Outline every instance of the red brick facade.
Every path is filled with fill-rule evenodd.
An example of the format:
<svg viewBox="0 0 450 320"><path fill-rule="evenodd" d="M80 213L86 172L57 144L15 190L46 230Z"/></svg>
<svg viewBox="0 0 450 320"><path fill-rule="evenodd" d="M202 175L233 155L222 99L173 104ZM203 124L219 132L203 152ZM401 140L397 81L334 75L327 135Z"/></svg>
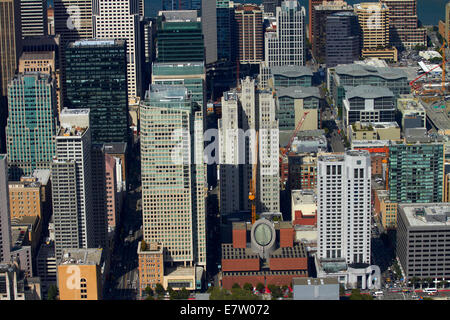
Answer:
<svg viewBox="0 0 450 320"><path fill-rule="evenodd" d="M258 283L266 283L267 285L271 284L279 286L287 285L292 287L292 279L299 277L308 277L308 275L301 272L297 274L291 275L268 275L265 277L262 275L242 275L224 276L222 279L222 287L230 291L234 283L238 283L242 288L245 283L249 283L256 287Z"/></svg>
<svg viewBox="0 0 450 320"><path fill-rule="evenodd" d="M222 270L226 272L227 271L259 271L260 269L260 262L258 258L256 259L222 259Z"/></svg>
<svg viewBox="0 0 450 320"><path fill-rule="evenodd" d="M316 226L317 224L317 212L316 210L316 215L313 216L309 215L303 216L302 211L300 210L296 210L295 213L295 218L293 222L293 225L307 225Z"/></svg>
<svg viewBox="0 0 450 320"><path fill-rule="evenodd" d="M307 262L307 258L305 257L303 258L270 258L269 260L269 264L270 270L274 271L279 270L306 270L308 269Z"/></svg>
<svg viewBox="0 0 450 320"><path fill-rule="evenodd" d="M246 248L246 241L247 243L246 234L246 229L233 229L232 233L233 243L233 247L236 248Z"/></svg>
<svg viewBox="0 0 450 320"><path fill-rule="evenodd" d="M292 228L287 228L285 229L280 229L280 247L293 247L294 233L294 229Z"/></svg>

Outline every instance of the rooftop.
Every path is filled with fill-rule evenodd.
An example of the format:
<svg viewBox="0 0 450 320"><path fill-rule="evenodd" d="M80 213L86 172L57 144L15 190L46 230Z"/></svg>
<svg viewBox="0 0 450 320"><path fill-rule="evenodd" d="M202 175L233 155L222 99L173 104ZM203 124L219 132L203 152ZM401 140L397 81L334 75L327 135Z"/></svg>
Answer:
<svg viewBox="0 0 450 320"><path fill-rule="evenodd" d="M12 249L16 249L20 248L25 245L27 245L27 240L26 236L28 229L28 227L22 226L12 226L11 229L11 237Z"/></svg>
<svg viewBox="0 0 450 320"><path fill-rule="evenodd" d="M315 194L314 190L292 190L291 193L291 198L295 206L307 204L316 204L317 198L316 194Z"/></svg>
<svg viewBox="0 0 450 320"><path fill-rule="evenodd" d="M318 88L316 87L309 87L295 86L291 86L293 87L279 88L277 90L277 95L279 98L285 96L292 97L290 98L297 99L302 99L310 97L314 97L318 99L320 99L320 93Z"/></svg>
<svg viewBox="0 0 450 320"><path fill-rule="evenodd" d="M283 66L275 66L271 68L271 73L274 75L280 75L284 76L289 77L314 76L312 71L309 67L303 66L290 65L287 65Z"/></svg>
<svg viewBox="0 0 450 320"><path fill-rule="evenodd" d="M103 249L99 248L93 248L89 249L65 249L63 252L63 257L61 258L60 265L68 264L87 265L100 265L102 258Z"/></svg>
<svg viewBox="0 0 450 320"><path fill-rule="evenodd" d="M333 284L338 285L339 283L337 278L310 278L306 278L303 277L299 278L293 278L293 285L328 285Z"/></svg>
<svg viewBox="0 0 450 320"><path fill-rule="evenodd" d="M61 127L58 137L81 137L85 133L88 128L71 126L73 127Z"/></svg>
<svg viewBox="0 0 450 320"><path fill-rule="evenodd" d="M373 99L383 97L394 97L394 95L391 90L386 87L375 86L365 85L361 85L359 86L353 87L349 89L346 93L346 99L351 99L357 97L363 98L366 99Z"/></svg>
<svg viewBox="0 0 450 320"><path fill-rule="evenodd" d="M166 22L196 22L200 21L200 18L198 17L197 10L172 10L170 11L159 11L158 15L164 17L164 18Z"/></svg>
<svg viewBox="0 0 450 320"><path fill-rule="evenodd" d="M125 40L107 39L84 39L86 40L81 40L70 43L69 43L68 47L91 47L96 46L96 47L124 45L125 44Z"/></svg>
<svg viewBox="0 0 450 320"><path fill-rule="evenodd" d="M439 226L446 227L450 227L450 203L415 203L413 204L399 204L398 206L399 212L402 212L406 218L410 226L415 227L422 227L426 226L433 227Z"/></svg>
<svg viewBox="0 0 450 320"><path fill-rule="evenodd" d="M438 142L442 143L443 141L443 136L433 133L432 134L428 133L427 129L425 128L406 128L404 131L405 139L406 143L429 143Z"/></svg>
<svg viewBox="0 0 450 320"><path fill-rule="evenodd" d="M110 154L125 154L127 147L127 143L125 142L110 142L104 144L104 149L105 153Z"/></svg>
<svg viewBox="0 0 450 320"><path fill-rule="evenodd" d="M23 52L20 58L22 60L51 60L55 58L55 54L54 51L40 51L36 52Z"/></svg>
<svg viewBox="0 0 450 320"><path fill-rule="evenodd" d="M51 172L51 170L47 169L35 169L32 174L43 186L47 185L50 178Z"/></svg>
<svg viewBox="0 0 450 320"><path fill-rule="evenodd" d="M335 69L336 74L343 75L347 75L356 77L377 76L387 80L396 80L404 78L406 79L407 77L406 73L401 70L388 67L376 67L368 65L357 64L352 64L340 65L336 66Z"/></svg>

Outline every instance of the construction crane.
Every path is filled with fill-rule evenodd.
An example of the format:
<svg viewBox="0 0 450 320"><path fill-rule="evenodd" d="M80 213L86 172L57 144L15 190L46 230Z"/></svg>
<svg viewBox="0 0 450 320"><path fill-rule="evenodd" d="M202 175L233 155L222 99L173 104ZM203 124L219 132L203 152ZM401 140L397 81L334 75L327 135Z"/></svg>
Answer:
<svg viewBox="0 0 450 320"><path fill-rule="evenodd" d="M256 197L256 177L257 173L258 155L258 151L259 143L258 145L259 134L257 130L256 132L256 146L255 159L252 168L252 178L250 182L250 187L249 198L251 205L251 213L252 225L255 223L256 219L256 205L255 201Z"/></svg>
<svg viewBox="0 0 450 320"><path fill-rule="evenodd" d="M280 169L281 171L280 178L282 182L281 186L283 190L285 181L283 179L283 174L285 170L285 167L286 163L284 163L285 157L288 153L290 150L292 143L297 135L301 127L309 112L310 111L306 111L300 121L298 123L293 133L290 138L289 142L285 148L281 147L280 150Z"/></svg>

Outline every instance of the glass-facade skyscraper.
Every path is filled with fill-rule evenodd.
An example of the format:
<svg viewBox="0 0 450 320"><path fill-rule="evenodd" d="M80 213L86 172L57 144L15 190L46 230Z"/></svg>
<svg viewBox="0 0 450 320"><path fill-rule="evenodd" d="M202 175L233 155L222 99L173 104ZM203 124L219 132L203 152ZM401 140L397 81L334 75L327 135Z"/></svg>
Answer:
<svg viewBox="0 0 450 320"><path fill-rule="evenodd" d="M236 51L234 29L235 29L234 18L234 7L230 5L229 0L217 0L217 6L216 10L217 18L217 49L218 61L223 60L231 61L235 61L236 57Z"/></svg>
<svg viewBox="0 0 450 320"><path fill-rule="evenodd" d="M90 108L92 140L95 144L114 142L127 142L128 122L127 72L126 44L124 40L84 40L71 43L67 46L65 55L66 59L66 89L65 106L70 109Z"/></svg>
<svg viewBox="0 0 450 320"><path fill-rule="evenodd" d="M34 169L49 169L53 157L55 153L55 139L57 123L56 106L55 81L50 75L37 73L28 73L22 74L18 73L11 81L8 86L8 117L6 129L8 158L9 162L10 175L12 179L17 181L23 175L31 175Z"/></svg>

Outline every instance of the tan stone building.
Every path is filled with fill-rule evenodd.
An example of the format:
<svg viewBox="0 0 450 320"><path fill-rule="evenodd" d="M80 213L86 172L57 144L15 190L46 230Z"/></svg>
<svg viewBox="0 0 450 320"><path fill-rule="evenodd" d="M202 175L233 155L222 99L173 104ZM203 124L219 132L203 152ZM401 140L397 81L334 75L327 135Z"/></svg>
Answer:
<svg viewBox="0 0 450 320"><path fill-rule="evenodd" d="M374 193L374 207L376 215L379 215L383 226L386 229L395 229L397 226L397 203L390 201L389 199L388 190L376 190Z"/></svg>
<svg viewBox="0 0 450 320"><path fill-rule="evenodd" d="M102 300L102 281L103 249L67 249L63 251L63 256L57 267L59 294L60 300Z"/></svg>
<svg viewBox="0 0 450 320"><path fill-rule="evenodd" d="M400 135L401 131L400 128L396 122L386 122L374 123L356 122L348 127L348 134L351 141L356 140L398 140L402 137Z"/></svg>

